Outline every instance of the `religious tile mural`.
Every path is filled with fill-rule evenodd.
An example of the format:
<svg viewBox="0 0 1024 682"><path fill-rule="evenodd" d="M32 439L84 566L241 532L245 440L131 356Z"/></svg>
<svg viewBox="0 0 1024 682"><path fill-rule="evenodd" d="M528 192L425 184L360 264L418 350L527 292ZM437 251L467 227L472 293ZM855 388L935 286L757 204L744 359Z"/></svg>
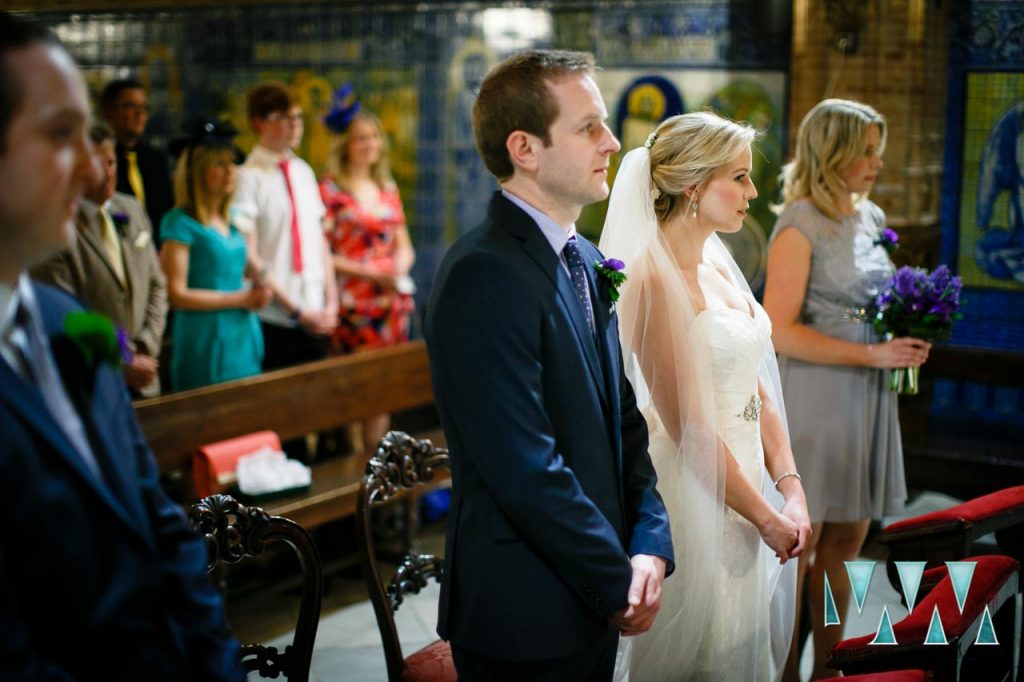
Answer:
<svg viewBox="0 0 1024 682"><path fill-rule="evenodd" d="M963 174L960 202L959 269L965 285L999 289L1024 291L1024 73L972 73L968 75L963 150Z"/></svg>
<svg viewBox="0 0 1024 682"><path fill-rule="evenodd" d="M945 154L942 214L943 228L942 261L955 266L965 283L963 320L954 327L952 342L963 345L1024 350L1024 159L1024 4L1002 0L974 0L953 5L950 51L949 92Z"/></svg>
<svg viewBox="0 0 1024 682"><path fill-rule="evenodd" d="M951 344L1024 351L1024 230L1022 226L1024 151L1024 4L1008 0L973 0L953 4L947 118L943 189L942 217L943 227L942 261L954 265L966 284L962 297L964 318L954 327ZM942 420L973 420L988 423L1004 434L1008 425L1024 434L1024 391L1016 387L945 381L936 382L931 413Z"/></svg>

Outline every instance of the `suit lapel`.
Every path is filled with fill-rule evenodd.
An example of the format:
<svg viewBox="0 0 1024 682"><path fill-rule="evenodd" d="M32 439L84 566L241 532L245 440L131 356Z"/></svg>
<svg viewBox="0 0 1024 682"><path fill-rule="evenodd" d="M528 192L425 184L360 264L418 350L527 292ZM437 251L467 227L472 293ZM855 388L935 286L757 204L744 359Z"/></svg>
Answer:
<svg viewBox="0 0 1024 682"><path fill-rule="evenodd" d="M515 234L523 239L523 251L535 262L555 288L562 306L570 318L579 348L584 357L603 404L608 407L607 390L594 338L590 331L569 277L550 245L532 219L513 204L498 193L492 203L492 210L499 201L508 207L502 211L504 219L500 221L512 230Z"/></svg>
<svg viewBox="0 0 1024 682"><path fill-rule="evenodd" d="M19 410L55 448L56 450L129 528L143 540L149 543L140 526L141 503L128 481L129 472L121 471L109 450L110 445L122 440L109 429L110 415L104 412L111 406L96 404L91 398L97 379L84 364L81 354L71 346L69 341L57 337L62 328L62 314L46 304L45 299L36 286L39 308L50 343L52 355L66 392L85 428L91 448L106 481L98 481L71 443L45 403L38 389L23 380L3 362L3 369L18 378L21 391L8 392L8 396L14 404L19 392L31 395L26 409ZM10 382L0 376L0 382L5 388Z"/></svg>
<svg viewBox="0 0 1024 682"><path fill-rule="evenodd" d="M0 398L5 399L10 408L21 415L37 432L44 437L82 479L92 488L98 491L98 482L48 408L39 390L29 383L4 360L0 357Z"/></svg>
<svg viewBox="0 0 1024 682"><path fill-rule="evenodd" d="M124 236L119 237L122 251L125 277L124 288L134 296L134 283L138 282L142 282L146 279L144 275L141 271L143 259L139 258L135 252L135 247L134 240L136 235L130 228L126 231ZM132 312L132 320L136 319L135 307L133 298L133 304L130 308Z"/></svg>
<svg viewBox="0 0 1024 682"><path fill-rule="evenodd" d="M620 392L618 367L621 354L616 326L612 322L610 301L601 294L604 287L600 286L595 269L589 266L601 258L601 254L588 240L578 238L587 267L586 271L592 299L603 371L607 387L611 418L610 426L621 473L621 425Z"/></svg>
<svg viewBox="0 0 1024 682"><path fill-rule="evenodd" d="M143 249L136 249L136 241L144 231L143 226L136 218L136 210L124 205L116 193L111 201L111 207L121 211L129 218L124 230L119 236L123 257L125 277L125 286L132 296L132 319L135 320L137 316L134 298L135 283L148 281L148 274L144 269L147 259L141 258L139 252ZM139 203L140 210L144 211Z"/></svg>
<svg viewBox="0 0 1024 682"><path fill-rule="evenodd" d="M124 290L126 284L120 280L110 260L101 236L103 228L101 224L102 219L97 211L92 217L81 216L83 228L79 230L79 235L97 258L109 272L111 280L115 283L118 288ZM122 238L121 243L124 249L124 242ZM127 278L127 269L125 269Z"/></svg>

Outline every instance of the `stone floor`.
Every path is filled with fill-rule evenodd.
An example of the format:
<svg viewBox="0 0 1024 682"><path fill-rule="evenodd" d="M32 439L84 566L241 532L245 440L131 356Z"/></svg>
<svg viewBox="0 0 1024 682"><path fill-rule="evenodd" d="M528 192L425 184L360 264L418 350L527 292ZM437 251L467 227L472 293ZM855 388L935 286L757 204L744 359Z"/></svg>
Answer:
<svg viewBox="0 0 1024 682"><path fill-rule="evenodd" d="M357 569L328 579L323 614L318 631L311 679L320 682L336 681L386 682L386 671L375 618ZM288 628L297 611L297 595L285 595L275 602L247 599L236 605L229 605L229 618L243 641L262 641L279 646L289 643L291 638ZM906 609L900 604L898 595L885 577L884 552L877 544L868 544L861 559L878 560L861 614L852 602L844 625L847 636L856 636L876 632L884 605L888 606L893 624L906 616ZM433 586L422 593L409 599L395 617L404 651L407 655L435 639L437 588ZM908 517L948 507L960 501L937 493L925 493L915 498L901 517ZM804 652L801 668L806 680L812 666L812 648L809 643ZM428 544L440 541L439 529L424 538ZM280 602L289 598L293 602L283 607ZM886 524L898 519L884 519Z"/></svg>

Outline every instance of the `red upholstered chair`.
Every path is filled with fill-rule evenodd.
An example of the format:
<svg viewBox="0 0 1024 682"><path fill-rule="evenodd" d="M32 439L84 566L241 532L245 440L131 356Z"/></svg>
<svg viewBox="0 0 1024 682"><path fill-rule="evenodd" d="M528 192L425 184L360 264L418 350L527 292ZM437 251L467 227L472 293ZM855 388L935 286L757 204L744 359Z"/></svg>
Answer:
<svg viewBox="0 0 1024 682"><path fill-rule="evenodd" d="M400 607L406 595L419 593L430 578L440 582L442 575L442 558L410 552L403 558L390 582L385 588L375 548L371 519L372 509L406 496L417 487L434 481L435 471L449 468L448 450L434 448L429 440L415 440L405 433L392 431L382 439L376 453L367 464L365 476L360 488L356 511L357 538L363 571L383 642L389 682L453 682L457 679L449 645L439 640L404 658L394 620L394 611Z"/></svg>
<svg viewBox="0 0 1024 682"><path fill-rule="evenodd" d="M879 672L902 668L918 668L932 672L937 682L945 680L1013 680L1014 668L1013 650L1020 635L1021 617L1018 577L1019 563L1006 556L991 555L974 557L977 562L963 612L959 611L951 580L947 574L929 593L919 600L910 614L893 626L896 645L872 645L875 634L843 640L833 650L828 666L845 674ZM983 612L988 605L999 643L997 647L974 645ZM928 645L924 644L934 610L937 605L948 644Z"/></svg>
<svg viewBox="0 0 1024 682"><path fill-rule="evenodd" d="M973 543L983 536L994 532L1001 552L1024 563L1024 486L1016 486L970 500L947 509L907 519L891 524L884 529L879 539L888 548L887 570L890 582L898 591L902 591L895 565L895 561L925 561L932 567L970 556Z"/></svg>
<svg viewBox="0 0 1024 682"><path fill-rule="evenodd" d="M930 672L922 670L897 670L891 671L829 678L825 679L819 679L818 682L928 682L934 678Z"/></svg>

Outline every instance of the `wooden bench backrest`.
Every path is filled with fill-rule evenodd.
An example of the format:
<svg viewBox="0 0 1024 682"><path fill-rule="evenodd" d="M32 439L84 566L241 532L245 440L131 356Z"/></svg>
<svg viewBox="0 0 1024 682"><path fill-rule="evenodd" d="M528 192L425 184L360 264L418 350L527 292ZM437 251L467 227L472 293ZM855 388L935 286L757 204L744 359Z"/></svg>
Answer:
<svg viewBox="0 0 1024 682"><path fill-rule="evenodd" d="M276 431L284 441L309 433L336 428L355 420L432 404L433 400L426 346L421 340L396 347L337 357L271 372L246 379L138 401L135 406L141 425L163 473L183 468L198 446L264 429Z"/></svg>

